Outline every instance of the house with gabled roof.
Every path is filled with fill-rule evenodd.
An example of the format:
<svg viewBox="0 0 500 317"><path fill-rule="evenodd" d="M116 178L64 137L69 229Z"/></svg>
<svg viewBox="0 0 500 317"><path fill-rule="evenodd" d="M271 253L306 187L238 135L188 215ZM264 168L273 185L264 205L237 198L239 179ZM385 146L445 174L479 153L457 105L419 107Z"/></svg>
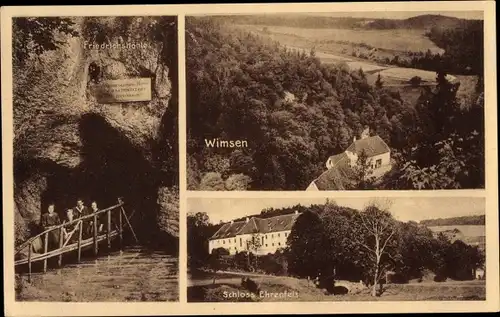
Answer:
<svg viewBox="0 0 500 317"><path fill-rule="evenodd" d="M326 162L326 166L327 170L314 180L310 184L306 190L342 190L351 188L354 182L352 169L357 163L359 157L364 150L367 156L367 163L371 171L369 177L379 178L392 169L391 160L391 151L388 145L378 135L372 136L369 135L369 128L365 128L359 140L354 138L353 143L343 152L336 155L330 156Z"/></svg>
<svg viewBox="0 0 500 317"><path fill-rule="evenodd" d="M229 251L230 255L238 252L249 251L258 255L263 255L271 253L275 253L278 249L286 247L286 242L294 224L300 214L296 210L295 213L282 215L266 218L253 217L247 218L243 221L233 221L223 224L221 228L209 239L209 253L218 248L223 248ZM252 240L258 240L257 247L252 246Z"/></svg>

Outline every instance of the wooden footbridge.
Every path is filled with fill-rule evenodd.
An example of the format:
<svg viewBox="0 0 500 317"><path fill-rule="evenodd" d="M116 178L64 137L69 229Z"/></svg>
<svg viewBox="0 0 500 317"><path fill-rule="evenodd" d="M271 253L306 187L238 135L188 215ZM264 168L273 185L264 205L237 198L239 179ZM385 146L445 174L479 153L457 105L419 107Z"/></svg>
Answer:
<svg viewBox="0 0 500 317"><path fill-rule="evenodd" d="M132 215L128 217L123 207L124 203L120 198L117 204L108 208L95 212L62 224L51 227L22 243L15 251L15 267L28 264L28 278L31 279L32 263L43 261L43 271L47 272L47 263L49 258L58 257L58 266L62 266L62 259L64 254L76 251L78 262L80 262L82 250L93 248L95 256L97 255L99 247L99 243L106 242L109 250L111 247L111 241L118 236L121 249L123 241L124 222L129 228L136 242L138 241L129 219ZM58 236L59 245L54 248L54 245L49 251L49 241L54 235ZM107 228L100 232L98 223L100 218L105 215L107 219L104 223Z"/></svg>

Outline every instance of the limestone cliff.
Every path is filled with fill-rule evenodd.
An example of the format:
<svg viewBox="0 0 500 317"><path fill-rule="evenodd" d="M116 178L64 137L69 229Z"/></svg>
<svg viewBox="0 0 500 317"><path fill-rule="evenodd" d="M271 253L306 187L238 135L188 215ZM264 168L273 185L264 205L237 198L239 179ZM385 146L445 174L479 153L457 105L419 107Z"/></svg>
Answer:
<svg viewBox="0 0 500 317"><path fill-rule="evenodd" d="M157 226L154 220L163 212L168 220L167 233L177 237L178 221L178 211L165 210L157 196L176 183L164 161L177 160L176 147L165 150L164 146L177 141L176 130L166 126L177 120L176 73L176 27L174 18L118 17L71 18L76 36L55 32L53 36L58 45L56 49L46 51L40 54L30 54L22 65L14 65L13 79L14 89L14 160L16 231L20 240L35 226L49 201L55 202L58 210L74 206L76 197L96 200L104 207L115 203L118 196L123 196L128 208L138 211L135 221L140 226ZM134 78L151 78L151 101L132 102L98 103L91 87L93 78L97 74L99 81ZM117 48L90 49L104 43L118 43L123 45ZM134 44L135 48L125 47L128 42ZM22 37L14 31L13 37Z"/></svg>

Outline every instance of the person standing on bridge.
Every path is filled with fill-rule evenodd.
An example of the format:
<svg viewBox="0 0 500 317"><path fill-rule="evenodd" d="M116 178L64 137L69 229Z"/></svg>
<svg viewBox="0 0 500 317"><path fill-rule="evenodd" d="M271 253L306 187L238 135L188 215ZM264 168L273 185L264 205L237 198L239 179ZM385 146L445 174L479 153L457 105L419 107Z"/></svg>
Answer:
<svg viewBox="0 0 500 317"><path fill-rule="evenodd" d="M107 220L105 220L107 215L105 213L101 213L98 217L98 231L99 233L103 231L103 229L104 225ZM98 212L99 210L96 201L92 201L91 206L91 212L94 213Z"/></svg>
<svg viewBox="0 0 500 317"><path fill-rule="evenodd" d="M83 200L78 198L77 202L77 206L75 207L76 213L76 217L79 218L89 215L92 213L90 209L88 207L84 206ZM92 236L93 224L93 218L90 218L83 220L83 232L84 238L88 238Z"/></svg>
<svg viewBox="0 0 500 317"><path fill-rule="evenodd" d="M52 202L48 207L48 212L41 215L41 225L44 231L49 229L60 224L61 222L59 217L55 211L55 206ZM59 230L52 230L47 234L48 241L47 243L49 250L57 249L59 245Z"/></svg>
<svg viewBox="0 0 500 317"><path fill-rule="evenodd" d="M71 223L74 219L73 209L69 208L71 209L67 209L66 214L66 218L64 221L65 225L66 224L64 228L64 234L65 240L69 239L71 243L72 243L77 241L78 231L78 224L76 223Z"/></svg>

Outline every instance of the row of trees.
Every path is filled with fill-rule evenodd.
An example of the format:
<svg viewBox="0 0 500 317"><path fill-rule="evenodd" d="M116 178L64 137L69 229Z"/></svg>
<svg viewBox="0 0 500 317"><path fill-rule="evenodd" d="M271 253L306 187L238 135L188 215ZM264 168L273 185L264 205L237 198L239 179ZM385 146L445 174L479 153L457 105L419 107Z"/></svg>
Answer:
<svg viewBox="0 0 500 317"><path fill-rule="evenodd" d="M440 72L437 76L437 86L433 89L428 89L421 94L415 107L415 121L409 126L403 128L406 138L406 146L399 148L393 148L392 157L395 161L395 168L387 175L379 188L388 189L444 189L467 188L484 188L485 175L484 118L484 97L483 88L478 88L472 102L464 107L460 106L457 94L459 85L446 80L446 73Z"/></svg>
<svg viewBox="0 0 500 317"><path fill-rule="evenodd" d="M372 287L372 296L377 295L379 286L389 271L393 271L404 281L421 277L426 269L436 273L436 281L448 278L459 279L472 279L473 270L484 264L484 254L476 247L469 246L458 240L452 243L442 234L435 237L429 229L414 222L403 223L395 220L389 211L390 202L378 202L370 203L362 212L327 202L320 213L306 212L297 219L288 240L288 272L299 277L318 276L333 276L337 278L356 280L363 280Z"/></svg>
<svg viewBox="0 0 500 317"><path fill-rule="evenodd" d="M279 249L275 254L257 255L250 251L246 251L238 252L233 255L229 255L229 252L223 248L218 248L213 250L211 254L207 257L207 261L205 263L205 267L214 271L221 270L239 271L278 275L288 275L288 261L287 254L284 249Z"/></svg>

